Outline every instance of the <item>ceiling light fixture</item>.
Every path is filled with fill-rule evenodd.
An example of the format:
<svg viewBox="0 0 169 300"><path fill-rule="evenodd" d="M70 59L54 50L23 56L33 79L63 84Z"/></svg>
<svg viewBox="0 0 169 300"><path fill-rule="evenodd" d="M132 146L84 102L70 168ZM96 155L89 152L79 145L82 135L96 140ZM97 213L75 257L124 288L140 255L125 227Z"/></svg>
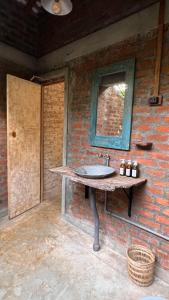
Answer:
<svg viewBox="0 0 169 300"><path fill-rule="evenodd" d="M72 4L71 0L41 0L42 7L48 12L55 15L61 16L69 14L72 10Z"/></svg>

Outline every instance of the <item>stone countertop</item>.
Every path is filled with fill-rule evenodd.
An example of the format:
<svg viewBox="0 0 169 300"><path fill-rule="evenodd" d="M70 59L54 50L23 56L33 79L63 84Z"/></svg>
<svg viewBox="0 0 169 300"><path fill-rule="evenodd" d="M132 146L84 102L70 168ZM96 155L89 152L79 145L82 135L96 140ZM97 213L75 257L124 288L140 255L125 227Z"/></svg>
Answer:
<svg viewBox="0 0 169 300"><path fill-rule="evenodd" d="M146 178L135 178L123 176L121 176L118 174L113 175L110 177L102 179L90 179L84 178L79 176L74 173L72 168L66 166L64 167L59 167L50 169L51 172L67 177L72 181L75 182L98 189L108 191L115 191L115 189L122 188L128 189L129 188L143 184L146 182Z"/></svg>

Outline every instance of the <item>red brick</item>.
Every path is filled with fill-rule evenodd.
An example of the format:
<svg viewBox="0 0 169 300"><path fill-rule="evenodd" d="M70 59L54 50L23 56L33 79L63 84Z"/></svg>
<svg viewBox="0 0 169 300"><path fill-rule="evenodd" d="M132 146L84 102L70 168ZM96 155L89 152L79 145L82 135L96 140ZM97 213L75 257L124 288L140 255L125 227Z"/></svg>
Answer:
<svg viewBox="0 0 169 300"><path fill-rule="evenodd" d="M160 227L160 224L159 224L154 221L152 221L148 219L142 218L144 217L139 217L139 222L142 224L154 229L158 229L159 231Z"/></svg>
<svg viewBox="0 0 169 300"><path fill-rule="evenodd" d="M167 244L162 244L161 247L162 250L169 253L169 242L168 244L166 243Z"/></svg>
<svg viewBox="0 0 169 300"><path fill-rule="evenodd" d="M137 157L135 156L139 157L137 156L142 157L145 155L144 152L144 151L136 149L137 150L132 150L132 157Z"/></svg>
<svg viewBox="0 0 169 300"><path fill-rule="evenodd" d="M152 203L153 198L151 198L153 197L149 195L144 193L144 194L142 198L144 198L145 203L148 204Z"/></svg>
<svg viewBox="0 0 169 300"><path fill-rule="evenodd" d="M147 59L145 58L141 60L141 57L138 64L137 62L137 68L141 70L147 69L145 70L153 68L154 66L154 61L155 63L154 59Z"/></svg>
<svg viewBox="0 0 169 300"><path fill-rule="evenodd" d="M167 209L162 211L163 213L164 214L168 216L169 218L169 208ZM169 221L168 219L168 223L169 225Z"/></svg>
<svg viewBox="0 0 169 300"><path fill-rule="evenodd" d="M82 128L83 126L81 122L77 122L73 123L73 127L72 125L73 129Z"/></svg>
<svg viewBox="0 0 169 300"><path fill-rule="evenodd" d="M156 221L160 223L160 224L169 225L169 218L162 216L156 216Z"/></svg>
<svg viewBox="0 0 169 300"><path fill-rule="evenodd" d="M136 209L135 212L137 215L145 217L152 219L154 215L152 212L141 209L140 210Z"/></svg>
<svg viewBox="0 0 169 300"><path fill-rule="evenodd" d="M149 248L149 246L148 242L141 240L143 239L136 238L132 238L132 244L139 245L141 245L145 247Z"/></svg>
<svg viewBox="0 0 169 300"><path fill-rule="evenodd" d="M169 254L166 252L162 250L157 248L156 252L156 256L157 254L158 256L163 258L167 260L169 260Z"/></svg>
<svg viewBox="0 0 169 300"><path fill-rule="evenodd" d="M156 200L156 204L157 203L161 205L165 205L163 206L169 205L169 199L157 198Z"/></svg>
<svg viewBox="0 0 169 300"><path fill-rule="evenodd" d="M160 207L154 204L150 203L143 203L142 207L150 210L151 211L160 211Z"/></svg>
<svg viewBox="0 0 169 300"><path fill-rule="evenodd" d="M7 160L5 158L4 160L0 160L0 165L7 165Z"/></svg>
<svg viewBox="0 0 169 300"><path fill-rule="evenodd" d="M156 152L152 152L151 154L151 158L152 157L156 159L167 161L169 161L169 155L164 154Z"/></svg>
<svg viewBox="0 0 169 300"><path fill-rule="evenodd" d="M168 237L169 233L169 226L168 225L166 226L162 226L162 233L166 234Z"/></svg>
<svg viewBox="0 0 169 300"><path fill-rule="evenodd" d="M157 164L158 163L154 160L150 159L143 159L145 158L141 159L143 158L139 159L139 163L145 166L156 166Z"/></svg>
<svg viewBox="0 0 169 300"><path fill-rule="evenodd" d="M159 166L164 169L167 169L168 171L169 167L169 163L167 162L159 162Z"/></svg>
<svg viewBox="0 0 169 300"><path fill-rule="evenodd" d="M161 72L164 73L168 73L169 71L169 66L167 65L162 65Z"/></svg>
<svg viewBox="0 0 169 300"><path fill-rule="evenodd" d="M160 150L169 151L169 145L165 144L156 144L155 147L156 148Z"/></svg>
<svg viewBox="0 0 169 300"><path fill-rule="evenodd" d="M152 174L150 175L160 177L165 175L166 173L167 172L157 169L149 169L149 174Z"/></svg>
<svg viewBox="0 0 169 300"><path fill-rule="evenodd" d="M151 127L148 125L143 125L145 124L138 126L137 125L136 130L141 131L147 131L151 130Z"/></svg>
<svg viewBox="0 0 169 300"><path fill-rule="evenodd" d="M64 81L56 83L50 85L44 86L43 91L44 91L43 102L44 106L43 123L44 147L44 151L43 156L45 168L43 173L44 179L44 183L43 187L44 191L44 200L49 199L55 196L58 190L60 185L59 178L53 178L49 174L48 170L51 166L58 165L62 165L63 145L63 133L64 111ZM54 110L54 113L51 112ZM51 106L53 109L52 111Z"/></svg>
<svg viewBox="0 0 169 300"><path fill-rule="evenodd" d="M162 189L158 189L153 187L148 186L150 187L147 187L147 190L153 194L155 195L155 194L159 195L163 195L163 190Z"/></svg>
<svg viewBox="0 0 169 300"><path fill-rule="evenodd" d="M134 106L133 112L136 113L149 113L150 112L150 108L147 106Z"/></svg>
<svg viewBox="0 0 169 300"><path fill-rule="evenodd" d="M154 248L155 248L159 247L160 243L158 239L155 237L154 238L150 237L148 238L150 245L154 246Z"/></svg>
<svg viewBox="0 0 169 300"><path fill-rule="evenodd" d="M160 263L161 267L167 270L169 270L169 260L164 259L160 259Z"/></svg>
<svg viewBox="0 0 169 300"><path fill-rule="evenodd" d="M169 123L169 116L165 116L167 117L164 117L163 121L167 123Z"/></svg>
<svg viewBox="0 0 169 300"><path fill-rule="evenodd" d="M149 137L147 138L151 141L156 141L161 142L159 141L164 142L168 141L168 135L161 135L158 133L156 134L147 136Z"/></svg>
<svg viewBox="0 0 169 300"><path fill-rule="evenodd" d="M133 139L131 140L142 140L142 134L140 133L133 133L131 138Z"/></svg>
<svg viewBox="0 0 169 300"><path fill-rule="evenodd" d="M153 116L146 116L148 117L143 117L141 118L142 122L151 123L159 123L161 121L161 117Z"/></svg>
<svg viewBox="0 0 169 300"><path fill-rule="evenodd" d="M157 113L164 113L162 112L167 113L169 112L169 107L167 106L160 106L162 107L157 107L156 110Z"/></svg>
<svg viewBox="0 0 169 300"><path fill-rule="evenodd" d="M166 182L159 181L155 181L154 184L156 186L163 187L167 187L168 185L168 181Z"/></svg>
<svg viewBox="0 0 169 300"><path fill-rule="evenodd" d="M169 133L169 126L165 125L160 125L162 126L157 126L157 131L160 132L165 133Z"/></svg>

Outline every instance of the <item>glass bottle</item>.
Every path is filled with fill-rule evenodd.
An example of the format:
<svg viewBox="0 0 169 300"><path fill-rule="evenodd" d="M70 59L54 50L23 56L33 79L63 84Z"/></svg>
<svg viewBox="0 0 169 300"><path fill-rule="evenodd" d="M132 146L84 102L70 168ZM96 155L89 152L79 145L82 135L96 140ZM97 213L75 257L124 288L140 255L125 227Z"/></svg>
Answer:
<svg viewBox="0 0 169 300"><path fill-rule="evenodd" d="M137 178L138 176L138 165L137 161L135 161L133 162L132 171L132 177Z"/></svg>
<svg viewBox="0 0 169 300"><path fill-rule="evenodd" d="M124 159L121 159L120 168L120 175L124 176L126 172L126 163Z"/></svg>
<svg viewBox="0 0 169 300"><path fill-rule="evenodd" d="M131 160L128 160L126 168L126 176L129 177L131 176L132 168L132 164Z"/></svg>

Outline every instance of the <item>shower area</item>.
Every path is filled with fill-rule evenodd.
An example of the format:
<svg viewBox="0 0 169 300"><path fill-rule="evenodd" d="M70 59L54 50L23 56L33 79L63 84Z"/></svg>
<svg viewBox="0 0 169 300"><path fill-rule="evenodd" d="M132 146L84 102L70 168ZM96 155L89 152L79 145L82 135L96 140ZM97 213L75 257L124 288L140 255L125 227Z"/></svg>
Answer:
<svg viewBox="0 0 169 300"><path fill-rule="evenodd" d="M42 92L43 114L43 168L42 166L43 174L43 184L42 188L43 192L43 200L54 200L58 201L58 205L61 201L61 178L55 175L49 171L51 168L63 165L63 153L64 129L64 95L65 85L64 80L65 79L61 78L57 81L52 83L42 85Z"/></svg>
<svg viewBox="0 0 169 300"><path fill-rule="evenodd" d="M53 80L40 82L33 79L32 81L23 79L12 75L7 75L7 80L6 89L4 89L4 101L1 101L0 106L1 121L0 126L0 218L8 215L10 219L14 218L44 201L48 200L61 201L61 181L48 170L63 164L64 132L64 106L65 86L64 77Z"/></svg>

